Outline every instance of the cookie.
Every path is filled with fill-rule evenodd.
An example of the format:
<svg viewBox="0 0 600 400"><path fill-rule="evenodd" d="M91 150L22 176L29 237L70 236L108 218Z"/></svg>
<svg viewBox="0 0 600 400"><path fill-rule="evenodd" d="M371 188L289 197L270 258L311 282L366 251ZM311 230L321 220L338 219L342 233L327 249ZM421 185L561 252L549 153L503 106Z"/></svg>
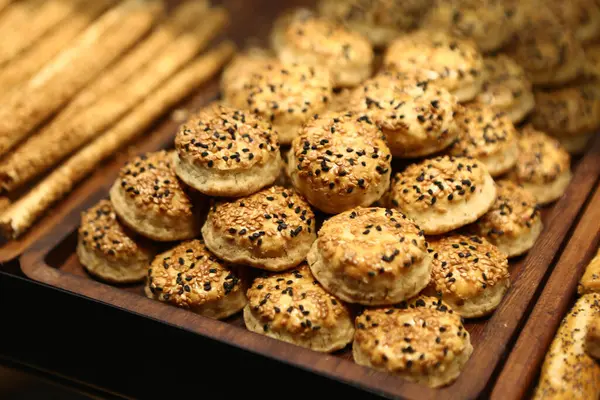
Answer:
<svg viewBox="0 0 600 400"><path fill-rule="evenodd" d="M118 220L109 200L102 200L86 211L82 213L81 224L78 230L78 242L76 251L80 262L90 274L104 281L111 283L132 283L144 280L149 266L154 256L155 252L152 245L121 225Z"/></svg>
<svg viewBox="0 0 600 400"><path fill-rule="evenodd" d="M486 105L476 104L469 104L464 107L456 120L461 133L458 140L449 148L448 153L454 156L465 156L474 158L482 162L493 177L501 175L510 170L515 164L518 156L517 133L512 123L508 117Z"/></svg>
<svg viewBox="0 0 600 400"><path fill-rule="evenodd" d="M188 185L206 195L215 196L240 197L253 193L273 183L277 178L281 170L281 159L277 132L273 130L270 124L252 113L215 104L202 109L179 128L175 138L175 146L177 153L175 160L175 170L180 179Z"/></svg>
<svg viewBox="0 0 600 400"><path fill-rule="evenodd" d="M516 124L522 121L533 109L535 104L535 100L532 91L532 85L527 76L524 69L509 57L503 54L496 55L498 56L484 58L485 72L485 78L481 93L474 99L478 103L488 105L506 114L511 121Z"/></svg>
<svg viewBox="0 0 600 400"><path fill-rule="evenodd" d="M245 294L247 283L244 277L233 267L215 257L206 247L202 241L198 239L184 242L157 256L152 263L149 270L145 291L147 297L186 309L209 318L218 319L226 318L242 310L247 302Z"/></svg>
<svg viewBox="0 0 600 400"><path fill-rule="evenodd" d="M426 296L421 296L388 308L367 309L355 320L356 331L353 344L353 360L358 364L397 375L407 380L417 382L434 388L443 386L452 382L458 377L473 351L469 334L462 324L460 316L441 300Z"/></svg>
<svg viewBox="0 0 600 400"><path fill-rule="evenodd" d="M446 33L439 31L420 30L400 37L391 43L384 56L384 65L389 68L404 72L415 72L428 75L430 80L454 94L461 103L474 99L482 88L484 77L484 69L483 58L477 49L474 43L469 40L456 38Z"/></svg>
<svg viewBox="0 0 600 400"><path fill-rule="evenodd" d="M248 303L244 309L244 322L248 330L303 347L322 352L331 352L342 349L353 340L354 332L354 325L348 307L339 300L327 292L315 280L306 264L302 264L296 270L257 278L247 292Z"/></svg>
<svg viewBox="0 0 600 400"><path fill-rule="evenodd" d="M459 130L454 117L460 107L455 96L451 94L444 88L437 86L437 82L429 82L425 79L421 80L416 76L390 71L386 71L367 81L354 91L349 102L351 108L367 115L380 127L386 138L392 154L396 157L406 158L421 157L436 153L446 148L454 142L459 136Z"/></svg>
<svg viewBox="0 0 600 400"><path fill-rule="evenodd" d="M175 173L173 163L174 153L165 151L159 151L134 158L120 170L118 178L110 190L110 199L115 212L118 216L120 221L137 233L156 241L170 241L190 239L196 237L200 232L202 224L202 214L206 201L204 197L184 186Z"/></svg>
<svg viewBox="0 0 600 400"><path fill-rule="evenodd" d="M292 144L288 157L288 174L295 189L307 198L310 204L323 212L334 214L359 206L367 206L380 198L388 187L391 171L391 155L380 129L365 115L348 112L346 113L329 113L322 115L316 115L308 121Z"/></svg>
<svg viewBox="0 0 600 400"><path fill-rule="evenodd" d="M572 30L577 40L581 42L592 42L600 37L600 5L596 4L595 0L571 0L567 1L559 0L544 0L544 4L548 6L558 18L564 26Z"/></svg>
<svg viewBox="0 0 600 400"><path fill-rule="evenodd" d="M490 210L496 198L496 188L493 180L483 163L475 159L463 157L444 156L432 159L428 159L416 164L409 165L403 172L397 174L392 187L390 199L393 207L401 211L416 222L427 235L436 235L448 232L469 224L473 222Z"/></svg>
<svg viewBox="0 0 600 400"><path fill-rule="evenodd" d="M267 50L255 47L252 47L235 55L231 62L224 68L221 78L221 88L225 97L233 96L236 92L244 88L245 85L252 81L256 71L260 71L270 65L277 64L277 60L276 55Z"/></svg>
<svg viewBox="0 0 600 400"><path fill-rule="evenodd" d="M324 223L318 234L318 238L313 244L307 258L312 273L325 289L346 302L368 305L379 305L394 304L416 295L430 282L431 258L427 251L428 245L422 232L417 225L400 212L383 208L364 208L360 207L332 217Z"/></svg>
<svg viewBox="0 0 600 400"><path fill-rule="evenodd" d="M249 196L233 200L218 202L211 207L205 224L202 229L202 234L208 248L220 258L229 262L278 272L296 266L304 260L312 244L316 238L315 217L307 202L292 190L274 186Z"/></svg>

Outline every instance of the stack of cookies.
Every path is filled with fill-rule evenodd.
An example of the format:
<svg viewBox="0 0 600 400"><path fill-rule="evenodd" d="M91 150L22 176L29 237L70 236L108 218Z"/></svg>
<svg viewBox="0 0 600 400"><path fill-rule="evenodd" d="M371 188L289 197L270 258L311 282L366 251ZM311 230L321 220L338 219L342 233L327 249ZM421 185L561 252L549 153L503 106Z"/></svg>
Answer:
<svg viewBox="0 0 600 400"><path fill-rule="evenodd" d="M323 0L316 11L292 10L276 21L271 35L272 49L248 49L233 60L222 75L222 99L203 108L181 125L174 140L175 149L140 156L124 166L107 199L84 214L77 247L82 263L92 275L113 283L145 280L147 296L213 318L225 318L241 311L248 330L321 352L334 352L352 343L355 362L436 387L455 381L474 349L462 320L487 316L499 306L510 285L509 258L520 256L533 247L543 228L539 207L561 197L571 178L569 153L554 139L542 132L540 124L515 127L531 113L536 99L531 85L544 74L567 76L569 71L537 71L537 78L507 55L483 56L515 42L526 21L526 8L494 1L408 2ZM375 52L386 47L381 70L375 69Z"/></svg>

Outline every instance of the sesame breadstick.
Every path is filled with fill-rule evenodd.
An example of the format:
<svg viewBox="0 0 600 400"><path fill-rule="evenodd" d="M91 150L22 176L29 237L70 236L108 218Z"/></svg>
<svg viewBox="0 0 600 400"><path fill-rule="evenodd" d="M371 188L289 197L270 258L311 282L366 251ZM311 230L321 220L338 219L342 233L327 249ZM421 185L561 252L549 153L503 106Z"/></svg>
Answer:
<svg viewBox="0 0 600 400"><path fill-rule="evenodd" d="M32 130L67 102L84 86L94 78L149 30L162 8L160 3L156 1L128 0L108 12L81 35L71 47L62 52L24 85L5 99L0 110L0 155L5 153L32 132Z"/></svg>
<svg viewBox="0 0 600 400"><path fill-rule="evenodd" d="M205 23L197 25L193 30L180 36L157 56L153 62L145 66L126 82L115 88L92 105L78 113L73 112L65 120L30 138L9 155L0 169L0 180L6 185L3 187L12 189L34 177L51 167L75 150L109 127L146 97L152 95L152 91L184 65L194 58L219 31L227 21L227 12L223 9L215 9L207 14Z"/></svg>
<svg viewBox="0 0 600 400"><path fill-rule="evenodd" d="M0 216L0 227L6 237L15 238L22 234L53 204L71 191L74 186L97 167L99 163L143 132L158 118L190 94L198 87L215 75L222 66L231 58L235 49L233 43L227 42L202 56L170 79L117 124L70 158Z"/></svg>
<svg viewBox="0 0 600 400"><path fill-rule="evenodd" d="M592 260L588 266L587 266L578 286L578 293L581 294L596 292L596 293L600 292L600 248L596 255Z"/></svg>
<svg viewBox="0 0 600 400"><path fill-rule="evenodd" d="M57 28L53 30L44 38L40 39L40 41L19 55L7 65L0 69L0 91L6 95L11 90L31 77L53 58L97 18L106 9L116 0L95 0L84 7L80 7L80 11L75 13Z"/></svg>

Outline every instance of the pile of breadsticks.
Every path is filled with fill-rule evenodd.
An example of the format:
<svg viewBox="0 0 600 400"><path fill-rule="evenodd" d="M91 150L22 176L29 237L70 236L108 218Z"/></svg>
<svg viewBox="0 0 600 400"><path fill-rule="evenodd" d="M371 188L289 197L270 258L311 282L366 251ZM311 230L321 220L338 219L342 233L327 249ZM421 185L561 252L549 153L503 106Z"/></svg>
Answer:
<svg viewBox="0 0 600 400"><path fill-rule="evenodd" d="M168 12L161 0L25 0L14 2L3 0L0 4L0 87L0 189L6 196L0 200L0 206L4 210L0 218L2 233L9 238L16 238L25 232L49 207L68 193L103 160L141 134L156 120L214 75L234 52L233 44L226 42L200 55L228 23L228 14L224 9L210 6L206 1L189 1ZM16 30L27 20L27 28Z"/></svg>

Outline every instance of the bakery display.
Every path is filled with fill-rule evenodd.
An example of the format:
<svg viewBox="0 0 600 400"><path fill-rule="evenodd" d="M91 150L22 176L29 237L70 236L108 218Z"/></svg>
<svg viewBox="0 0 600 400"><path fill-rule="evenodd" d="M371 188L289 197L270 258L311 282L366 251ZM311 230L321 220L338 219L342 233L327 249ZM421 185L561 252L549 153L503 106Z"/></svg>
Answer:
<svg viewBox="0 0 600 400"><path fill-rule="evenodd" d="M341 301L324 290L319 284L315 284L311 271L305 263L292 271L257 278L247 292L248 303L244 309L244 318L245 326L251 331L314 350L322 352L331 352L342 349L354 339L354 325L350 311L346 305Z"/></svg>
<svg viewBox="0 0 600 400"><path fill-rule="evenodd" d="M113 185L110 191L110 198L115 211L123 223L131 229L148 238L159 241L171 241L195 238L200 232L201 226L201 212L205 199L182 184L175 173L174 166L174 153L165 151L161 151L134 158L121 169L118 178Z"/></svg>
<svg viewBox="0 0 600 400"><path fill-rule="evenodd" d="M443 156L409 165L406 169L396 175L391 192L390 201L392 206L401 211L416 222L427 235L437 235L449 232L474 222L491 209L496 198L496 187L492 178L483 163L475 159L463 157Z"/></svg>
<svg viewBox="0 0 600 400"><path fill-rule="evenodd" d="M408 301L402 302L392 307L371 309L365 310L356 320L356 332L353 345L354 360L359 364L386 371L412 381L418 382L434 388L449 384L457 378L473 351L469 334L462 324L460 316L448 305L434 297L419 296Z"/></svg>
<svg viewBox="0 0 600 400"><path fill-rule="evenodd" d="M455 95L460 102L466 102L475 98L481 91L484 79L484 68L483 58L472 41L465 39L461 39L440 31L421 30L400 37L391 43L384 56L384 66L403 72L412 72L423 73L431 80Z"/></svg>
<svg viewBox="0 0 600 400"><path fill-rule="evenodd" d="M148 297L180 307L210 318L219 319L227 318L243 309L247 302L245 293L248 283L243 274L235 268L215 257L207 248L201 240L196 239L182 242L171 249L156 256L149 268L145 292Z"/></svg>
<svg viewBox="0 0 600 400"><path fill-rule="evenodd" d="M391 154L380 129L366 115L352 112L344 113L328 113L314 116L305 124L292 144L288 157L288 173L292 184L297 191L306 197L309 203L321 211L332 214L339 213L357 206L368 206L380 198L388 187L391 173Z"/></svg>
<svg viewBox="0 0 600 400"><path fill-rule="evenodd" d="M463 108L456 119L460 134L457 141L452 144L448 151L449 155L475 158L483 163L492 177L496 177L504 174L515 166L518 155L518 134L509 118L503 114L486 105L476 104L469 104Z"/></svg>
<svg viewBox="0 0 600 400"><path fill-rule="evenodd" d="M313 244L307 257L307 261L314 276L326 289L344 301L368 305L383 305L394 304L417 295L429 283L431 270L431 258L427 251L428 245L422 232L417 225L400 212L382 208L359 208L336 215L325 222L318 233L318 238Z"/></svg>
<svg viewBox="0 0 600 400"><path fill-rule="evenodd" d="M218 202L211 207L202 230L202 235L208 248L221 259L233 263L274 271L279 271L295 267L303 261L316 237L315 216L306 200L292 190L273 186L246 197L232 200Z"/></svg>
<svg viewBox="0 0 600 400"><path fill-rule="evenodd" d="M175 158L175 171L180 179L191 187L206 195L216 196L237 197L251 194L273 183L280 173L281 165L278 136L269 123L251 113L222 106L217 104L204 108L180 127L175 139L175 146L177 154Z"/></svg>
<svg viewBox="0 0 600 400"><path fill-rule="evenodd" d="M497 191L497 198L491 209L474 223L472 227L473 232L483 237L510 258L520 256L532 248L542 231L543 227L542 217L534 196L524 188L511 181L505 179L496 181Z"/></svg>

